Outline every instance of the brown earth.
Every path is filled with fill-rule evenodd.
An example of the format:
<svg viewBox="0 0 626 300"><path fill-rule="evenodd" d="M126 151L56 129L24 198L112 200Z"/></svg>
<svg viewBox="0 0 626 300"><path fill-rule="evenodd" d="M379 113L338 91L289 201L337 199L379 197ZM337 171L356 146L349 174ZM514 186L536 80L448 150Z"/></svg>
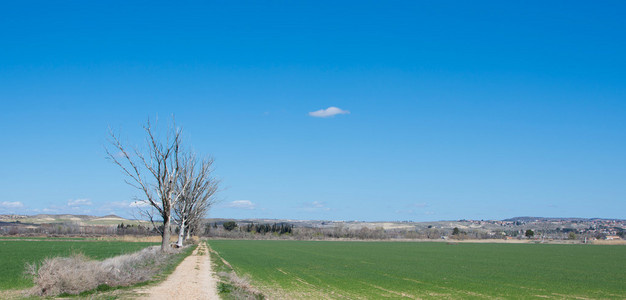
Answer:
<svg viewBox="0 0 626 300"><path fill-rule="evenodd" d="M217 293L217 280L213 273L208 249L205 242L200 244L191 255L184 259L171 275L163 282L156 286L143 288L135 292L141 294L140 299L201 299L220 299Z"/></svg>

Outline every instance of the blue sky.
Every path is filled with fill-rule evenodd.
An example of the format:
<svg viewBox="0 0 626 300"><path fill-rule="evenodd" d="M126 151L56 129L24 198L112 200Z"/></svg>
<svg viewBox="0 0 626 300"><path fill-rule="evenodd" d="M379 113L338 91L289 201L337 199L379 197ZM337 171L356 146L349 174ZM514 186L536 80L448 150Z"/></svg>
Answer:
<svg viewBox="0 0 626 300"><path fill-rule="evenodd" d="M2 135L0 151L0 213L69 213L134 215L129 205L137 192L125 184L123 174L104 156L109 126L131 145L140 145L143 139L141 125L149 118L165 121L173 114L184 130L185 142L198 153L215 157L215 175L222 180L220 202L210 211L210 217L360 220L401 220L498 219L524 215L543 216L626 218L626 25L623 2L487 2L349 1L188 2L51 2L19 1L0 5L0 128ZM345 113L323 118L309 113L335 106Z"/></svg>

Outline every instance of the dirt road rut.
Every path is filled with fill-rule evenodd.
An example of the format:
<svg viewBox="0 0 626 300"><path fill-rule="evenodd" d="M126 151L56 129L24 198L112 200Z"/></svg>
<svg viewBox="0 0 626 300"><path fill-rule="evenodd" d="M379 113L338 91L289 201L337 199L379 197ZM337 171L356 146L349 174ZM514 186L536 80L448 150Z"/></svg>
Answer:
<svg viewBox="0 0 626 300"><path fill-rule="evenodd" d="M163 282L156 286L144 289L139 291L142 295L141 299L205 299L220 299L217 293L217 280L213 273L210 260L210 253L205 242L200 244L191 255L184 259L171 275Z"/></svg>

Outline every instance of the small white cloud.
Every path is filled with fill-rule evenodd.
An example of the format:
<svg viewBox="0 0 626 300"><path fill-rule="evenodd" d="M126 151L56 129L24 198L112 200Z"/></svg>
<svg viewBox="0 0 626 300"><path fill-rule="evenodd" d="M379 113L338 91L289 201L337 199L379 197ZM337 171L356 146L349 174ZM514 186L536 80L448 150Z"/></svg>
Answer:
<svg viewBox="0 0 626 300"><path fill-rule="evenodd" d="M305 202L300 208L301 210L306 211L312 212L315 211L328 211L332 210L328 207L327 208L324 202L316 201L312 201L314 202Z"/></svg>
<svg viewBox="0 0 626 300"><path fill-rule="evenodd" d="M250 210L255 209L256 205L252 202L248 200L236 200L226 204L226 207L233 208L246 209Z"/></svg>
<svg viewBox="0 0 626 300"><path fill-rule="evenodd" d="M343 110L339 108L332 106L325 109L321 109L316 111L310 112L308 114L313 117L325 118L334 116L340 114L349 114L350 112L346 110Z"/></svg>
<svg viewBox="0 0 626 300"><path fill-rule="evenodd" d="M92 202L88 199L69 199L67 203L68 206L85 206L92 205Z"/></svg>
<svg viewBox="0 0 626 300"><path fill-rule="evenodd" d="M100 208L124 208L129 206L133 203L129 203L124 201L114 201L106 203Z"/></svg>
<svg viewBox="0 0 626 300"><path fill-rule="evenodd" d="M20 208L24 206L22 202L17 201L13 202L5 201L0 203L0 207L7 208Z"/></svg>
<svg viewBox="0 0 626 300"><path fill-rule="evenodd" d="M141 200L137 201L134 201L132 202L127 206L132 207L146 207L150 205L148 202Z"/></svg>
<svg viewBox="0 0 626 300"><path fill-rule="evenodd" d="M92 210L88 208L84 208L79 206L73 206L70 208L72 213L81 214L89 214L93 211ZM67 211L67 209L63 210L66 211Z"/></svg>
<svg viewBox="0 0 626 300"><path fill-rule="evenodd" d="M317 208L323 208L324 206L325 205L321 202L317 201L314 201L310 203L312 207Z"/></svg>

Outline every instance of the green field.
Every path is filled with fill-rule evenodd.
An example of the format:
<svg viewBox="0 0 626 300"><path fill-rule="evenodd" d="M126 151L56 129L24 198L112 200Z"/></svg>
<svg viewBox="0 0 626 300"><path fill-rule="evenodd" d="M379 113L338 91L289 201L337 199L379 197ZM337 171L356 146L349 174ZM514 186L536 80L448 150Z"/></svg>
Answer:
<svg viewBox="0 0 626 300"><path fill-rule="evenodd" d="M28 241L16 239L0 241L0 290L26 288L32 286L32 280L28 279L23 276L26 262L41 262L45 257L68 256L73 253L80 252L94 259L102 259L118 255L137 251L151 245L156 243L126 242L92 241L58 241L54 240Z"/></svg>
<svg viewBox="0 0 626 300"><path fill-rule="evenodd" d="M93 240L97 240L96 239L80 237L32 237L6 236L2 236L1 238L0 236L0 241L7 240L26 240L24 241L31 240L45 240L50 241L54 240L73 241Z"/></svg>
<svg viewBox="0 0 626 300"><path fill-rule="evenodd" d="M208 245L231 264L239 275L249 275L255 285L267 294L284 298L415 298L531 298L544 297L556 299L583 297L588 298L626 298L626 246L530 244L481 244L467 243L451 244L434 242L340 242L211 240Z"/></svg>

